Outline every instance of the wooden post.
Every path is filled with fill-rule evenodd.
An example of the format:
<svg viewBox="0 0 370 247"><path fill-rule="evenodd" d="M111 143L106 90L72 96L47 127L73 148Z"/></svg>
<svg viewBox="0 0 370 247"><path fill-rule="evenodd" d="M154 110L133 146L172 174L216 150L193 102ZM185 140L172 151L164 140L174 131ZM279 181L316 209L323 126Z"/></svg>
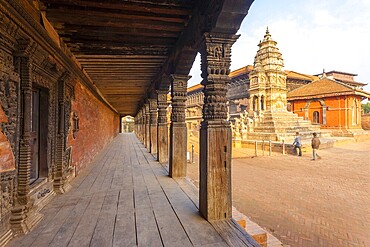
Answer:
<svg viewBox="0 0 370 247"><path fill-rule="evenodd" d="M145 142L144 137L144 125L145 121L144 110L145 109L141 108L140 113L140 139L143 144Z"/></svg>
<svg viewBox="0 0 370 247"><path fill-rule="evenodd" d="M258 147L257 144L258 146L257 141L255 141L255 155L257 158L258 154L258 149L257 151Z"/></svg>
<svg viewBox="0 0 370 247"><path fill-rule="evenodd" d="M231 46L239 36L233 35L211 33L204 34L204 40L200 51L202 64L201 63L203 81L202 81L204 97L203 114L203 120L201 124L200 135L200 187L199 200L200 212L205 219L210 220L230 219L232 216L231 162L232 137L230 124L227 120L227 104L226 100L227 84L230 80L228 75L231 59Z"/></svg>
<svg viewBox="0 0 370 247"><path fill-rule="evenodd" d="M70 79L69 73L64 73L58 82L58 113L59 111L58 118L58 131L56 147L56 166L54 176L54 184L53 184L55 192L61 194L65 192L72 187L67 183L66 178L65 171L65 165L66 159L65 161L66 139L65 137L66 133L65 108L65 95L66 81Z"/></svg>
<svg viewBox="0 0 370 247"><path fill-rule="evenodd" d="M272 156L272 142L273 141L269 140L269 156Z"/></svg>
<svg viewBox="0 0 370 247"><path fill-rule="evenodd" d="M262 144L262 156L264 156L265 148L265 142L263 139Z"/></svg>
<svg viewBox="0 0 370 247"><path fill-rule="evenodd" d="M187 159L186 155L187 147L187 130L185 120L185 107L187 87L187 82L190 77L187 75L171 75L171 80L172 78L171 87L172 109L170 131L170 145L169 168L169 173L171 177L186 177L186 169Z"/></svg>
<svg viewBox="0 0 370 247"><path fill-rule="evenodd" d="M157 153L157 100L155 95L155 98L153 98L149 99L149 103L150 121L150 153L155 154Z"/></svg>
<svg viewBox="0 0 370 247"><path fill-rule="evenodd" d="M143 106L142 111L142 142L144 145L145 147L146 143L146 121L145 106Z"/></svg>
<svg viewBox="0 0 370 247"><path fill-rule="evenodd" d="M282 148L283 152L282 150L284 156L285 154L286 156L285 149L285 142L286 141L282 140Z"/></svg>
<svg viewBox="0 0 370 247"><path fill-rule="evenodd" d="M157 91L157 97L158 115L157 136L157 149L158 153L157 158L160 163L164 163L168 162L168 132L167 113L167 109L168 105L167 100L167 94L168 94L167 90Z"/></svg>
<svg viewBox="0 0 370 247"><path fill-rule="evenodd" d="M144 105L145 109L145 130L144 128L145 136L145 147L150 151L150 119L149 104L147 103Z"/></svg>

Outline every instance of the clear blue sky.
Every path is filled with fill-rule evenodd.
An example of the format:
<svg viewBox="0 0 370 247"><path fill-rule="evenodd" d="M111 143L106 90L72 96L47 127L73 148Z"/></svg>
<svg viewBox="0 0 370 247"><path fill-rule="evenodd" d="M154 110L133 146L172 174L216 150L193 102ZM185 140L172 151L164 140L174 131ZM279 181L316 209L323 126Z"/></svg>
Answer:
<svg viewBox="0 0 370 247"><path fill-rule="evenodd" d="M273 0L255 0L239 31L241 38L233 45L231 70L234 70L253 63L259 40L263 39L267 25L273 38L278 44L277 45L282 53L286 69L308 74L320 74L324 68L327 71L334 70L359 74L354 80L370 84L370 0ZM189 82L189 86L200 83L200 60L198 56L190 73L193 77ZM370 85L366 85L365 91L370 92Z"/></svg>

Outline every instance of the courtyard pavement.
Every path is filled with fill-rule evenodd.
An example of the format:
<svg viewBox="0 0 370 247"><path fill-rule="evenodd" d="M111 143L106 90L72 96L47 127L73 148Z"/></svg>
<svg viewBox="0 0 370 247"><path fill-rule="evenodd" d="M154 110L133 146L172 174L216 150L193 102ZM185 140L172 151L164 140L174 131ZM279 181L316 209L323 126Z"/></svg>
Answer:
<svg viewBox="0 0 370 247"><path fill-rule="evenodd" d="M323 159L312 161L310 151L303 153L303 157L273 153L273 156L260 156L252 158L233 159L232 173L233 181L233 205L241 212L266 229L288 246L370 246L370 140L361 142L349 143L318 151ZM199 183L198 174L198 166L197 162L188 166L188 175L195 184Z"/></svg>

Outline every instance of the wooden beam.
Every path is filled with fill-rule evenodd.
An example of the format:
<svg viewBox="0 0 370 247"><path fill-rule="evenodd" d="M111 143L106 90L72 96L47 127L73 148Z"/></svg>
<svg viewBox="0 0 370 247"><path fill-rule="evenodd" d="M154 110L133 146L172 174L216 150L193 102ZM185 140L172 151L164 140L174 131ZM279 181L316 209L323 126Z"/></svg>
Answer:
<svg viewBox="0 0 370 247"><path fill-rule="evenodd" d="M140 12L149 14L152 13L162 14L169 15L190 15L194 6L194 2L185 2L184 4L178 5L168 4L170 5L159 4L155 1L150 2L150 1L141 2L135 1L125 2L123 5L121 1L114 3L105 1L77 0L73 1L65 0L41 0L47 8L60 8L64 6L72 6L70 7L81 6L87 8L100 8L112 10L123 10L131 12Z"/></svg>

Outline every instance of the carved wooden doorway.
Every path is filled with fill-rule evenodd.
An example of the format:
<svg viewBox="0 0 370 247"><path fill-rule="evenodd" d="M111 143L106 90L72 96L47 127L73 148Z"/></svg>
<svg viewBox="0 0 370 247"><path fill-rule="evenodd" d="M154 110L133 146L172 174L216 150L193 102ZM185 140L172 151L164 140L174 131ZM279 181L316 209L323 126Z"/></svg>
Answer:
<svg viewBox="0 0 370 247"><path fill-rule="evenodd" d="M33 87L32 96L32 120L31 127L32 131L31 134L32 140L31 151L32 157L30 177L30 183L32 183L43 177L47 177L48 172L47 159L47 146L48 124L48 98L49 94L47 89L39 87Z"/></svg>

